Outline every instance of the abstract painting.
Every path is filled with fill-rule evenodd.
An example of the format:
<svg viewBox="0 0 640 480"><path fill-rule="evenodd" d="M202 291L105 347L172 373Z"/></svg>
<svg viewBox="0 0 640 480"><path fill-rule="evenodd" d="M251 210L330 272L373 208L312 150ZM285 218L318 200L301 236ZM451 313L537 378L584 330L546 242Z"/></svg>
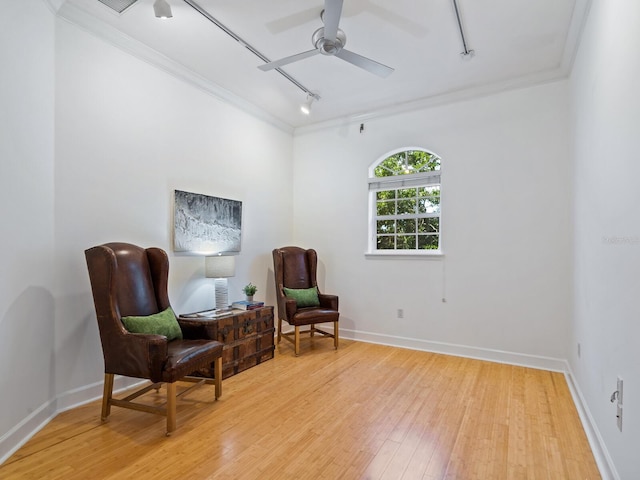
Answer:
<svg viewBox="0 0 640 480"><path fill-rule="evenodd" d="M241 248L242 201L240 201L175 190L174 225L174 251L208 255L220 253L239 253Z"/></svg>

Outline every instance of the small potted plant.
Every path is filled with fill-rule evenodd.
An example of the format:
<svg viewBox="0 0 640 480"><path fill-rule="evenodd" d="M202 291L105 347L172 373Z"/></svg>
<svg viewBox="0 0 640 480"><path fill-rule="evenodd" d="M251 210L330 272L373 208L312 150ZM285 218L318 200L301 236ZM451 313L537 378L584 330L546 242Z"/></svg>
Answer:
<svg viewBox="0 0 640 480"><path fill-rule="evenodd" d="M247 301L253 301L253 297L254 295L257 291L257 287L251 283L250 283L243 287L243 292L245 293Z"/></svg>

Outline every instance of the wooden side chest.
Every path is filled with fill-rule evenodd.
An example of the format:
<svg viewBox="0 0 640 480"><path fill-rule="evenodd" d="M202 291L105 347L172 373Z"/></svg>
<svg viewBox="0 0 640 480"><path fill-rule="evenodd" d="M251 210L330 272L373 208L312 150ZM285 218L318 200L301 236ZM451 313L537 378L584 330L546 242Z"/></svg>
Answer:
<svg viewBox="0 0 640 480"><path fill-rule="evenodd" d="M224 344L223 351L223 379L238 373L274 357L274 314L272 306L266 306L258 309L246 311L238 311L232 315L215 319L206 319L212 337ZM200 372L212 377L213 372Z"/></svg>

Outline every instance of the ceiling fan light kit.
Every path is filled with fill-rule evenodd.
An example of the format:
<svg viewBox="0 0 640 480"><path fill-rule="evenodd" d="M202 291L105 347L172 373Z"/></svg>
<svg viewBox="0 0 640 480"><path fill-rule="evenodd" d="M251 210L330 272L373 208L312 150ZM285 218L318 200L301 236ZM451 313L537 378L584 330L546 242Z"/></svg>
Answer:
<svg viewBox="0 0 640 480"><path fill-rule="evenodd" d="M316 49L323 55L332 56L340 52L346 43L346 36L342 30L338 29L336 33L336 39L330 42L325 36L325 28L321 27L314 32L312 36L312 42Z"/></svg>

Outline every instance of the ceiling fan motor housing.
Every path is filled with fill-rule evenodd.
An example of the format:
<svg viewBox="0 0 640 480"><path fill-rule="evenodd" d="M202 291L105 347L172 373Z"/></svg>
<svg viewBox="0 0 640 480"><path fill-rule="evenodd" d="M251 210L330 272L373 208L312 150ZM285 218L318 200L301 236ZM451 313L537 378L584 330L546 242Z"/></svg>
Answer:
<svg viewBox="0 0 640 480"><path fill-rule="evenodd" d="M325 38L324 35L324 27L321 27L314 32L312 36L312 44L324 55L332 56L340 52L346 43L346 35L342 30L338 29L337 32L336 39L332 41Z"/></svg>

